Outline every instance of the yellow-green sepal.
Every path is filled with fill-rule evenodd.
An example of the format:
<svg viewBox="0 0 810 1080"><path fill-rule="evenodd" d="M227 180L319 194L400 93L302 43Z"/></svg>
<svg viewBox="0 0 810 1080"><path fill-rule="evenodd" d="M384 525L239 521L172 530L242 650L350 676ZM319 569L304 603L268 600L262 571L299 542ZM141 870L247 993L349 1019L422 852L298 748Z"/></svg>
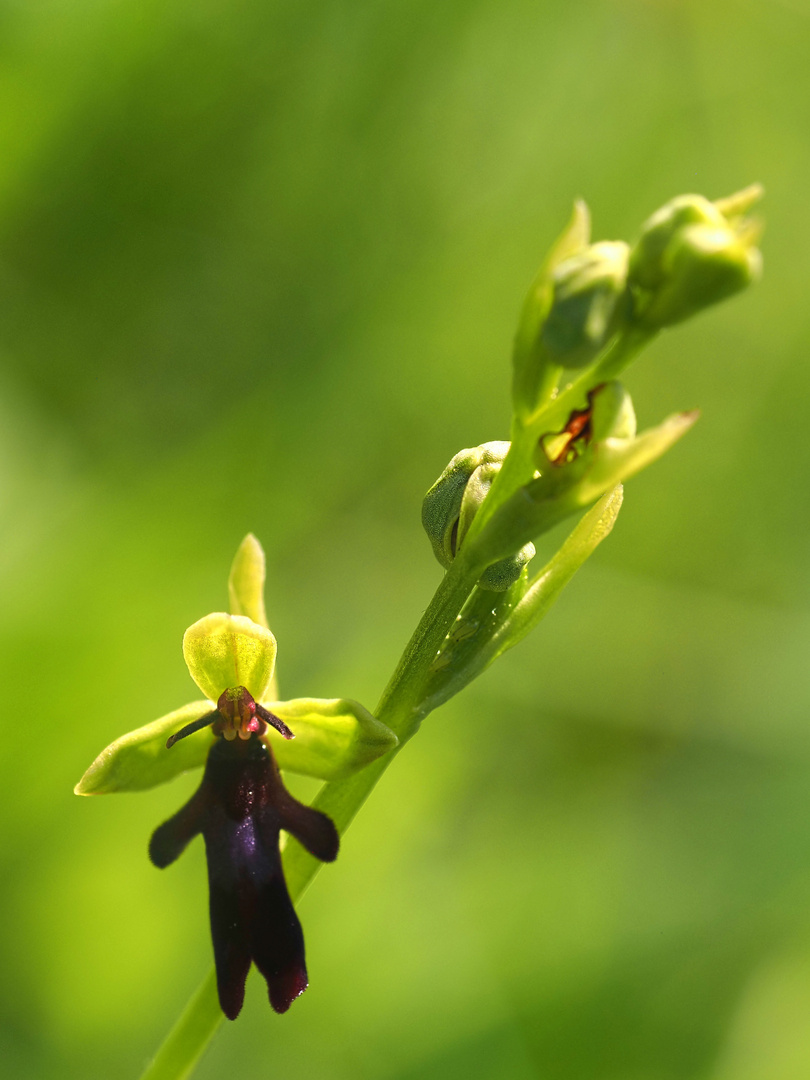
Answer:
<svg viewBox="0 0 810 1080"><path fill-rule="evenodd" d="M280 717L294 733L295 738L289 741L284 739L273 729L269 729L265 737L281 769L327 780L343 780L399 745L396 734L357 702L349 699L327 699L301 698L279 702L265 702L265 707Z"/></svg>
<svg viewBox="0 0 810 1080"><path fill-rule="evenodd" d="M184 772L203 765L213 742L210 728L203 729L180 741L170 750L166 750L166 742L170 735L214 709L212 702L207 700L193 702L123 736L116 740L102 751L90 766L74 789L76 795L96 795L145 790L172 779Z"/></svg>
<svg viewBox="0 0 810 1080"><path fill-rule="evenodd" d="M268 627L264 598L266 567L265 553L259 541L252 533L248 533L238 548L232 564L228 582L230 605L232 614L246 616L259 626Z"/></svg>
<svg viewBox="0 0 810 1080"><path fill-rule="evenodd" d="M262 700L267 693L274 672L276 653L276 641L271 631L245 616L220 613L209 614L188 628L183 638L183 653L192 678L203 693L215 703L226 689L243 685L256 701Z"/></svg>

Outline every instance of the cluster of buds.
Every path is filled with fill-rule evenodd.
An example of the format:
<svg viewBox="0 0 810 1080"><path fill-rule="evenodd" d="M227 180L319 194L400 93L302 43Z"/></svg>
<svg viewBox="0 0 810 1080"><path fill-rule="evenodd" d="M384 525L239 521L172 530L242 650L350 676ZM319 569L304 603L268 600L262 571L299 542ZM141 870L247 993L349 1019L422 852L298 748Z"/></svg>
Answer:
<svg viewBox="0 0 810 1080"><path fill-rule="evenodd" d="M577 203L571 223L550 253L529 292L522 313L515 345L513 397L518 418L530 418L553 394L560 371L585 369L615 344L617 337L632 331L649 336L743 290L761 275L761 256L757 246L762 227L748 213L763 194L760 185L754 185L734 195L713 202L699 195L680 195L663 206L643 224L639 238L632 247L620 241L590 243L590 217L584 203Z"/></svg>
<svg viewBox="0 0 810 1080"><path fill-rule="evenodd" d="M491 589L493 576L505 590L517 580L534 551L532 541L569 516L585 508L659 458L690 429L700 415L696 410L672 415L656 427L638 433L632 399L621 383L615 380L600 385L588 392L585 407L573 410L561 431L545 433L535 442L533 452L533 471L529 480L503 500L474 541L477 559L485 568L478 582L480 588ZM448 523L433 513L442 504L452 508L452 484L457 473L456 456L425 498L423 522L438 556L440 532L434 526ZM477 451L463 451L462 455L473 455ZM493 444L484 444L478 452Z"/></svg>
<svg viewBox="0 0 810 1080"><path fill-rule="evenodd" d="M456 455L425 497L422 519L438 561L449 570L461 547L479 573L478 586L486 590L509 590L535 552L531 542L567 516L588 506L664 453L697 420L697 411L675 414L658 426L638 434L632 400L615 377L655 333L739 292L761 274L761 257L756 245L762 229L747 215L763 192L756 185L715 203L697 194L673 198L646 221L635 244L590 241L590 215L584 203L577 203L570 223L549 254L530 289L519 322L514 354L512 443L494 442Z"/></svg>

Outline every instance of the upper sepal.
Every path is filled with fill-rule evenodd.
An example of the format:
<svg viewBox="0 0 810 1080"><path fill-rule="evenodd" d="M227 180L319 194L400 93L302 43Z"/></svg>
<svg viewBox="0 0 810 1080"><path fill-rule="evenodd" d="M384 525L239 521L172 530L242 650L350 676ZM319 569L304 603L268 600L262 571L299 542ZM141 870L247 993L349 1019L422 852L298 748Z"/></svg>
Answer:
<svg viewBox="0 0 810 1080"><path fill-rule="evenodd" d="M186 630L183 641L183 653L192 678L205 695L215 702L226 689L243 685L256 701L262 700L268 691L274 671L277 647L275 638L269 630L245 616L214 613L199 620Z"/></svg>
<svg viewBox="0 0 810 1080"><path fill-rule="evenodd" d="M248 533L240 545L233 561L228 582L230 606L232 614L245 616L261 626L268 627L264 599L264 592L266 572L266 561L264 551L259 541L252 533Z"/></svg>
<svg viewBox="0 0 810 1080"><path fill-rule="evenodd" d="M288 724L295 734L295 740L288 742L271 728L265 736L281 769L328 780L344 779L396 747L399 743L396 734L357 702L350 699L328 699L300 698L289 701L267 703L267 708Z"/></svg>
<svg viewBox="0 0 810 1080"><path fill-rule="evenodd" d="M74 789L76 795L93 795L144 790L165 782L186 771L203 765L214 740L210 728L199 731L180 742L169 751L165 750L167 738L179 729L210 712L213 708L211 701L195 701L121 737L104 749L90 766Z"/></svg>

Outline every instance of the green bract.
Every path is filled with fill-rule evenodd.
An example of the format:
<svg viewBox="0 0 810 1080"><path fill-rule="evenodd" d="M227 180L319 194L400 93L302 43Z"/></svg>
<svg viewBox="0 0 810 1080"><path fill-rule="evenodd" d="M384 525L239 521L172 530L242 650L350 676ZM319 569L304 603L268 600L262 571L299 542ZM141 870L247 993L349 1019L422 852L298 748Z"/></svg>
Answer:
<svg viewBox="0 0 810 1080"><path fill-rule="evenodd" d="M622 504L623 490L620 484L606 494L583 518L551 560L530 580L525 570L519 580L493 602L493 596L476 591L465 606L433 663L425 691L426 708L432 710L454 695L480 674L497 658L520 641L541 621L572 577L612 529Z"/></svg>
<svg viewBox="0 0 810 1080"><path fill-rule="evenodd" d="M197 700L115 740L99 754L74 789L77 795L90 795L143 790L164 782L192 768L203 766L214 741L210 725L187 736L166 749L167 739L191 723L212 713L222 692L243 686L249 694L287 724L296 738L286 741L270 727L265 735L280 768L327 780L346 778L398 745L397 736L355 700L305 698L288 701L273 701L276 642L273 634L256 620L264 620L264 554L256 538L248 534L237 552L229 579L230 602L239 613L212 613L190 626L183 638L183 651L191 676L209 700Z"/></svg>
<svg viewBox="0 0 810 1080"><path fill-rule="evenodd" d="M694 424L699 415L697 410L672 415L658 426L635 435L635 415L630 398L618 382L610 382L590 392L588 408L573 412L564 432L550 434L539 441L535 451L536 477L518 489L495 510L483 531L475 540L475 557L485 564L496 562L517 545L526 543L547 531L572 514L586 507L660 457Z"/></svg>

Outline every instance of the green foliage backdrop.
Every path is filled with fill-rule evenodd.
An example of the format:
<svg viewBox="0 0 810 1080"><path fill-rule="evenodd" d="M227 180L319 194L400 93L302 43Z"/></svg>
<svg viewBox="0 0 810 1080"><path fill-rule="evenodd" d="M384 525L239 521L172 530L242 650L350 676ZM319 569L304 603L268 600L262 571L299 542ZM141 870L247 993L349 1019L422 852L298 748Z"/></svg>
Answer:
<svg viewBox="0 0 810 1080"><path fill-rule="evenodd" d="M278 640L282 695L352 696L372 707L440 573L418 523L421 496L456 449L507 436L509 345L523 291L578 194L592 204L596 238L628 237L669 196L692 189L717 198L758 179L767 187L766 280L752 292L662 337L629 379L642 426L676 409L702 406L701 423L664 461L629 485L619 524L538 633L436 716L392 769L302 904L312 987L284 1018L273 1015L251 979L244 1016L221 1032L197 1075L296 1080L792 1080L810 1072L810 641L808 367L810 4L805 0L418 0L321 3L301 0L4 0L0 12L0 647L4 712L0 759L0 1057L5 1075L41 1080L135 1076L211 963L202 845L162 875L145 858L148 835L195 785L191 776L144 795L77 800L71 787L105 743L187 701L193 692L179 648L185 626L226 604L226 572L241 537L252 529L268 550L268 616Z"/></svg>

